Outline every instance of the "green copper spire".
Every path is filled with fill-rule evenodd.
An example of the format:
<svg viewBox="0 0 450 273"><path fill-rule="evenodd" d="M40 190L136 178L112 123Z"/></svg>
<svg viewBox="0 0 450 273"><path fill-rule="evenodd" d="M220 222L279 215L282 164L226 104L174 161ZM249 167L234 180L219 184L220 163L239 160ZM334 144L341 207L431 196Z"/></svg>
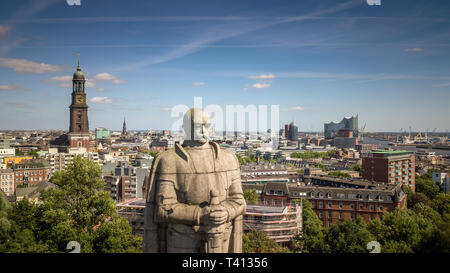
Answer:
<svg viewBox="0 0 450 273"><path fill-rule="evenodd" d="M78 51L78 62L77 71L81 71L80 60L80 54Z"/></svg>
<svg viewBox="0 0 450 273"><path fill-rule="evenodd" d="M84 80L85 78L85 77L82 71L81 72L80 59L80 53L78 53L78 63L77 70L74 74L73 77L74 80Z"/></svg>

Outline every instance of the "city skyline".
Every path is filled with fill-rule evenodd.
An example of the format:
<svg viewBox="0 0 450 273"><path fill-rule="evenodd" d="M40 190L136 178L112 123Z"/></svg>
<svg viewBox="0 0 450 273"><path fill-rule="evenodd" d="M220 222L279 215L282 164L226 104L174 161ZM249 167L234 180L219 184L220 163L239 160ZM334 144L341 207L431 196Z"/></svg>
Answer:
<svg viewBox="0 0 450 273"><path fill-rule="evenodd" d="M436 130L442 132L448 130L450 75L449 52L450 41L448 17L445 11L450 4L443 1L410 1L382 2L382 6L370 6L364 1L304 1L300 3L277 1L259 1L257 6L251 3L220 1L209 3L205 1L160 3L141 1L128 5L121 1L82 1L81 6L70 6L64 1L49 0L36 3L17 4L13 1L4 1L0 23L0 130L29 129L68 130L69 120L68 109L72 90L71 77L76 68L77 53L81 51L81 66L87 77L86 91L92 132L96 127L120 129L122 118L126 116L128 130L169 129L176 118L170 118L170 108L181 103L192 107L194 96L203 96L205 105L216 104L222 106L229 104L280 105L280 127L294 120L300 131L323 131L323 124L358 114L360 126L367 123L366 131L398 131L412 126L414 131Z"/></svg>

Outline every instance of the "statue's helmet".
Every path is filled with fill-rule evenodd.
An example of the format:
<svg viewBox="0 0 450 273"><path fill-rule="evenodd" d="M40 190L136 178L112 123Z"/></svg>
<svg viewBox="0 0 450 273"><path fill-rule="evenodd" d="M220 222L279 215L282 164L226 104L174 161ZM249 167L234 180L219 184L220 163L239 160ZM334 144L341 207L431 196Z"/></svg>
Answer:
<svg viewBox="0 0 450 273"><path fill-rule="evenodd" d="M195 141L201 143L206 143L209 137L209 134L211 122L210 116L203 109L197 108L192 108L187 111L183 118L183 128L186 134L186 139Z"/></svg>

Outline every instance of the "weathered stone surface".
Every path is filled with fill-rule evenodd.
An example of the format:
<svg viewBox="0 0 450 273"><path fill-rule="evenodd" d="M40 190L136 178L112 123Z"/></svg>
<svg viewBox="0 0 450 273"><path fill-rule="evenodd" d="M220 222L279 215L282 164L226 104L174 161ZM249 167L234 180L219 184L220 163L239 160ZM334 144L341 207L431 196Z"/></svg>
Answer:
<svg viewBox="0 0 450 273"><path fill-rule="evenodd" d="M193 108L185 114L183 126L187 136L182 145L177 144L175 148L162 153L154 160L151 173L145 184L145 189L147 193L147 201L145 212L144 252L163 252L194 253L198 252L213 253L225 253L229 252L238 253L242 251L242 216L245 211L245 202L241 185L239 163L234 154L222 148L216 143L208 141L210 118L203 110Z"/></svg>

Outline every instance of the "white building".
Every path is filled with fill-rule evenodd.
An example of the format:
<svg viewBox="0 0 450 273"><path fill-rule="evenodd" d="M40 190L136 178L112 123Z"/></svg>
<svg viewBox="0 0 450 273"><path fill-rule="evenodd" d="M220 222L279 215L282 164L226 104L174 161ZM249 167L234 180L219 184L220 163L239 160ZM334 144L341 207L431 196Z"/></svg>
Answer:
<svg viewBox="0 0 450 273"><path fill-rule="evenodd" d="M66 166L68 166L76 155L80 155L84 158L88 158L98 164L99 164L99 157L98 153L86 152L86 148L71 148L68 153L58 153L56 148L50 148L48 153L44 157L48 159L52 169L52 173L59 171L65 170Z"/></svg>
<svg viewBox="0 0 450 273"><path fill-rule="evenodd" d="M15 149L13 148L3 148L5 149L0 149L0 158L12 156L15 156Z"/></svg>
<svg viewBox="0 0 450 273"><path fill-rule="evenodd" d="M449 178L450 180L449 173L433 172L432 175L432 181L439 185L442 190L446 193L449 193L450 191Z"/></svg>
<svg viewBox="0 0 450 273"><path fill-rule="evenodd" d="M13 195L14 193L14 173L12 169L0 169L0 187L3 192L8 196Z"/></svg>

